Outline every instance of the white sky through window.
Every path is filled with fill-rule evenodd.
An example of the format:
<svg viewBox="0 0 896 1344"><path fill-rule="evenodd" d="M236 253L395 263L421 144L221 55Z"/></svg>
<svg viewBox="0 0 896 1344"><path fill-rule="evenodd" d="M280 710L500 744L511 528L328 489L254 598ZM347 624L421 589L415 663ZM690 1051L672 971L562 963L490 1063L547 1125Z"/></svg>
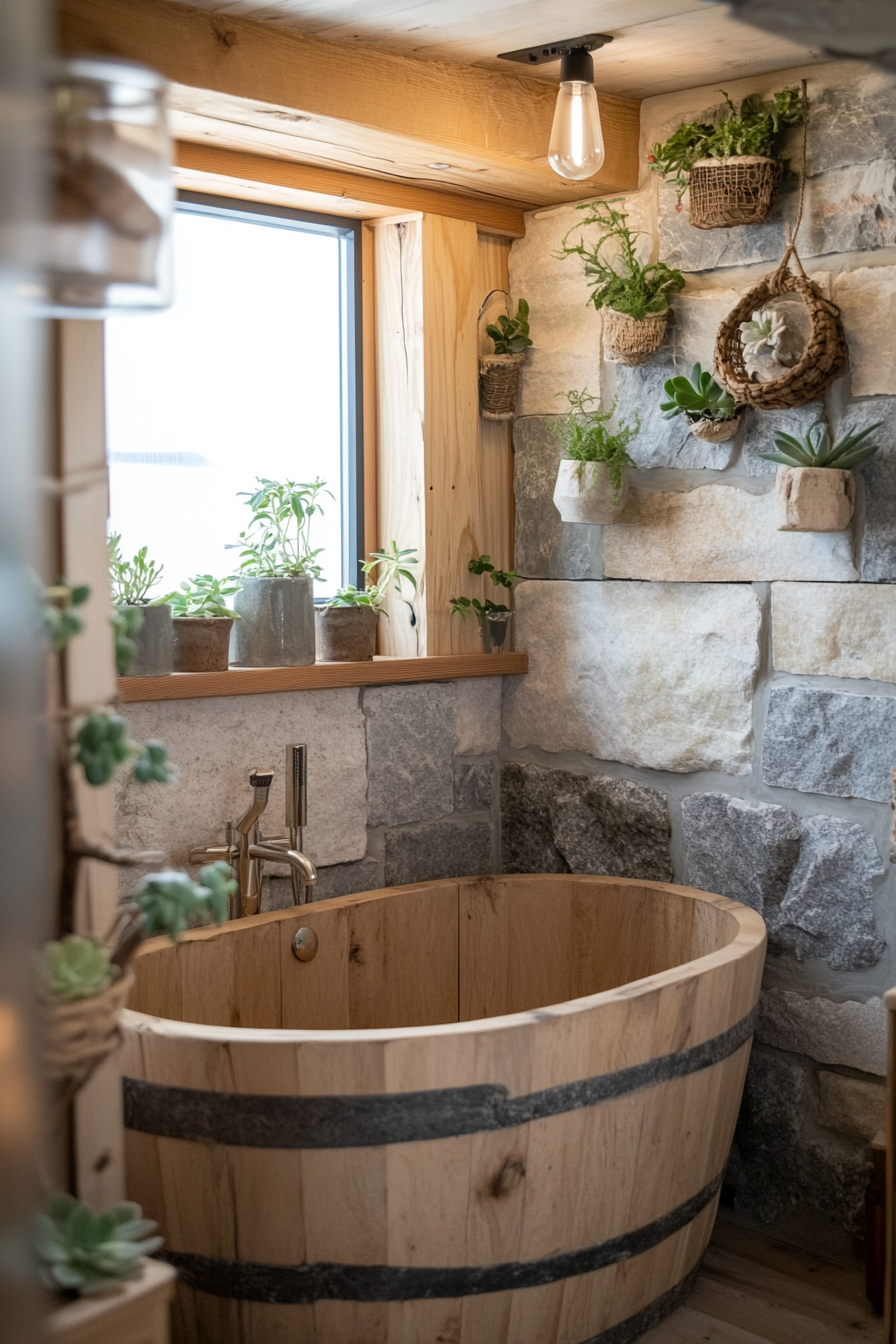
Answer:
<svg viewBox="0 0 896 1344"><path fill-rule="evenodd" d="M179 210L174 222L175 304L163 314L113 317L106 324L106 389L112 532L121 532L123 553L130 558L143 544L165 571L157 597L198 572L222 576L236 571L239 551L225 549L248 523L250 511L236 493L253 489L256 476L303 481L322 476L335 498L322 497L326 515L315 519L312 544L323 548L324 578L315 585L316 596L330 596L341 583L341 475L339 240L334 236Z"/></svg>

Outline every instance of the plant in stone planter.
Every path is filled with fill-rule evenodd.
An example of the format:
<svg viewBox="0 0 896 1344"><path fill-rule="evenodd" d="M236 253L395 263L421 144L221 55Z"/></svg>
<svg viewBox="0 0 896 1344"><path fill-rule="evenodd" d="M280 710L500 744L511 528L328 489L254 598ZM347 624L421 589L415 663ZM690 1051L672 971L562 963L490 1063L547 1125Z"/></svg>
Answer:
<svg viewBox="0 0 896 1344"><path fill-rule="evenodd" d="M416 595L417 581L409 566L418 564L415 548L399 549L394 539L389 550L383 549L372 554L362 567L364 574L377 577L362 590L351 584L338 590L334 598L316 611L317 649L319 661L370 661L375 654L377 620L382 608L390 587L402 598L402 582L408 582Z"/></svg>
<svg viewBox="0 0 896 1344"><path fill-rule="evenodd" d="M793 86L777 92L766 102L759 93L746 97L738 108L724 91L725 105L712 120L682 123L665 142L654 144L649 159L652 168L677 186L679 211L684 192L690 188L690 224L701 229L722 228L761 223L768 219L785 166L779 154L785 130L803 122L808 114L804 92Z"/></svg>
<svg viewBox="0 0 896 1344"><path fill-rule="evenodd" d="M155 1234L157 1223L143 1218L140 1206L129 1201L116 1204L99 1214L85 1203L66 1193L53 1194L38 1219L36 1248L42 1278L46 1286L69 1297L92 1295L106 1291L123 1281L139 1277L142 1271L142 1259L158 1250L164 1240Z"/></svg>
<svg viewBox="0 0 896 1344"><path fill-rule="evenodd" d="M638 256L636 239L641 235L628 227L626 213L605 202L596 202L579 206L584 218L564 237L558 257L581 256L592 293L590 300L598 311L604 309L604 344L609 360L630 366L648 363L662 342L668 319L670 295L684 288L685 281L680 271L672 269L662 262L643 262ZM596 242L587 243L581 235L573 245L568 240L573 232L592 224L600 231Z"/></svg>
<svg viewBox="0 0 896 1344"><path fill-rule="evenodd" d="M122 555L120 533L109 537L110 576L116 612L115 622L118 666L126 669L121 675L142 676L171 674L173 667L173 647L172 614L166 599L151 600L149 594L160 582L163 568L147 558L148 547L144 546L129 560ZM135 646L129 663L119 655L126 646L117 647L120 639L128 640Z"/></svg>
<svg viewBox="0 0 896 1344"><path fill-rule="evenodd" d="M809 429L801 440L784 432L774 435L777 452L759 454L763 459L779 463L776 480L776 509L778 530L805 532L842 532L848 525L855 509L855 482L852 469L871 458L879 450L879 445L865 442L884 422L876 422L865 429L848 434L834 442L826 425L819 421Z"/></svg>
<svg viewBox="0 0 896 1344"><path fill-rule="evenodd" d="M619 420L613 430L616 402L608 411L586 390L565 393L569 408L553 425L563 452L553 498L563 522L616 523L627 492L626 468L636 466L626 450L640 429L640 417L636 414L632 424Z"/></svg>
<svg viewBox="0 0 896 1344"><path fill-rule="evenodd" d="M219 580L208 574L198 574L191 579L182 581L179 588L163 599L171 605L173 620L174 672L227 671L231 629L238 614L228 606L225 600L238 592L241 586L234 580Z"/></svg>
<svg viewBox="0 0 896 1344"><path fill-rule="evenodd" d="M513 611L507 604L487 599L483 602L476 598L457 597L450 599L452 615L458 615L465 619L472 615L476 617L483 640L484 653L512 653L514 646ZM484 554L472 559L468 565L469 572L476 575L488 575L493 586L503 588L510 594L517 577L515 571L498 570L491 562L490 556Z"/></svg>
<svg viewBox="0 0 896 1344"><path fill-rule="evenodd" d="M520 298L515 316L500 314L495 323L485 326L486 333L494 343L494 354L480 357L479 387L480 413L483 418L494 420L509 420L513 418L520 373L528 349L533 343L529 334L529 306L526 300Z"/></svg>
<svg viewBox="0 0 896 1344"><path fill-rule="evenodd" d="M311 533L314 518L324 512L320 497L330 493L320 478L309 483L279 482L257 477L257 490L242 493L252 514L250 524L239 536L241 587L233 602L239 619L231 633L231 663L238 666L263 667L311 665L315 660L315 640L313 580L321 577L320 550L312 548Z"/></svg>
<svg viewBox="0 0 896 1344"><path fill-rule="evenodd" d="M678 376L665 380L664 389L669 400L660 404L666 420L684 414L692 433L699 438L715 442L724 442L734 437L740 424L741 408L737 407L733 397L719 386L708 372L696 363L690 377Z"/></svg>

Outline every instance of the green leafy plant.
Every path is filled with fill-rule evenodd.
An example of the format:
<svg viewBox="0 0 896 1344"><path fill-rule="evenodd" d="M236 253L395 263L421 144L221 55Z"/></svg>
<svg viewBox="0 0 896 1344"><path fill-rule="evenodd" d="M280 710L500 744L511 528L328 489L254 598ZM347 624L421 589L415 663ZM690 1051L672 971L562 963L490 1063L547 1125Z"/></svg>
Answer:
<svg viewBox="0 0 896 1344"><path fill-rule="evenodd" d="M495 355L507 355L520 353L533 344L529 334L529 305L525 299L519 299L515 318L503 314L499 316L494 324L488 324L485 329L487 335L494 341Z"/></svg>
<svg viewBox="0 0 896 1344"><path fill-rule="evenodd" d="M879 445L864 442L873 432L881 427L884 422L876 422L862 431L849 434L834 442L826 425L818 420L801 439L780 431L773 437L778 452L764 452L759 454L762 458L790 467L830 468L844 470L856 467L873 456L879 449Z"/></svg>
<svg viewBox="0 0 896 1344"><path fill-rule="evenodd" d="M585 216L564 237L558 259L574 255L581 256L591 292L590 301L598 311L605 306L636 319L642 319L651 314L664 312L669 306L670 295L684 287L685 281L680 271L672 269L662 262L644 263L637 257L636 242L641 233L627 227L628 214L605 202L581 204L578 209ZM601 233L595 242L588 244L581 236L575 244L569 244L569 237L580 228L596 225Z"/></svg>
<svg viewBox="0 0 896 1344"><path fill-rule="evenodd" d="M705 420L723 422L733 420L738 413L734 398L717 384L708 371L703 370L698 362L693 368L690 378L679 376L665 380L664 389L669 400L660 404L665 418L669 420L685 412L689 421Z"/></svg>
<svg viewBox="0 0 896 1344"><path fill-rule="evenodd" d="M483 602L476 598L458 597L450 599L452 615L459 615L464 619L474 614L481 625L487 613L508 612L512 609L506 604L487 599ZM510 593L517 578L516 572L497 569L492 563L489 555L484 554L472 559L468 565L468 571L476 575L488 574L494 587L503 587Z"/></svg>
<svg viewBox="0 0 896 1344"><path fill-rule="evenodd" d="M233 580L219 580L208 574L197 574L192 578L181 582L178 589L167 595L163 600L171 606L174 618L238 618L238 614L227 606L225 599L240 590L240 584Z"/></svg>
<svg viewBox="0 0 896 1344"><path fill-rule="evenodd" d="M116 607L110 619L114 634L114 654L117 675L122 676L127 674L137 653L137 646L134 638L142 628L144 618L142 612L138 607Z"/></svg>
<svg viewBox="0 0 896 1344"><path fill-rule="evenodd" d="M394 539L388 551L384 548L371 554L370 558L361 568L366 575L376 575L376 581L360 590L351 584L338 590L336 595L323 608L367 607L380 611L391 584L397 594L402 595L402 581L408 582L416 595L418 581L408 566L417 565L416 548L399 549Z"/></svg>
<svg viewBox="0 0 896 1344"><path fill-rule="evenodd" d="M113 534L109 539L110 574L114 601L117 606L128 605L134 606L149 605L149 592L161 579L163 568L147 558L148 546L142 547L130 561L121 556L121 534Z"/></svg>
<svg viewBox="0 0 896 1344"><path fill-rule="evenodd" d="M59 579L56 584L44 589L43 619L45 632L56 652L62 651L73 637L83 632L84 625L83 620L75 609L85 603L90 595L90 588L85 585L71 586L63 579Z"/></svg>
<svg viewBox="0 0 896 1344"><path fill-rule="evenodd" d="M157 1224L142 1217L142 1209L134 1202L121 1202L100 1213L95 1212L90 1206L68 1194L58 1193L52 1196L38 1219L36 1243L42 1278L48 1287L74 1295L88 1295L102 1291L121 1281L138 1277L141 1271L140 1258L158 1251L164 1240L154 1234Z"/></svg>
<svg viewBox="0 0 896 1344"><path fill-rule="evenodd" d="M60 1001L75 1001L93 997L105 991L119 973L119 968L111 965L108 951L97 938L68 935L60 940L46 943L39 958L39 971L43 989L48 997Z"/></svg>
<svg viewBox="0 0 896 1344"><path fill-rule="evenodd" d="M640 416L636 413L632 425L618 419L615 431L611 429L616 410L616 400L609 410L602 409L598 398L594 397L585 389L580 392L573 390L564 394L570 408L554 422L553 428L561 446L564 459L579 462L577 477L580 489L584 481L584 465L589 462L605 464L614 488L613 505L619 504L622 494L625 467L637 466L626 450L639 431L641 424Z"/></svg>
<svg viewBox="0 0 896 1344"><path fill-rule="evenodd" d="M724 90L725 105L711 120L682 123L666 141L654 145L648 158L652 171L660 173L677 187L679 200L687 188L691 169L698 160L706 158L724 159L747 155L778 158L783 135L788 128L801 123L807 114L807 106L799 88L790 87L776 93L768 102L759 94L748 95L738 109Z"/></svg>
<svg viewBox="0 0 896 1344"><path fill-rule="evenodd" d="M313 517L324 512L319 496L324 493L333 497L320 478L310 483L298 484L290 480L280 483L264 478L256 478L259 489L253 492L240 492L253 514L248 527L240 533L240 572L251 577L321 577L322 569L316 558L322 551L312 549L310 536Z"/></svg>
<svg viewBox="0 0 896 1344"><path fill-rule="evenodd" d="M235 890L236 885L231 876L230 865L222 860L201 868L198 883L193 881L186 872L165 871L152 874L144 878L136 895L135 904L142 918L142 933L146 936L163 933L176 942L192 921L220 923L226 919L229 895Z"/></svg>
<svg viewBox="0 0 896 1344"><path fill-rule="evenodd" d="M76 731L74 739L74 759L82 768L86 781L93 786L103 786L111 780L118 766L130 760L134 761L134 777L141 783L154 782L169 783L176 778L176 769L167 761L167 750L164 744L154 740L141 745L128 739L126 720L112 709L93 709L85 716Z"/></svg>

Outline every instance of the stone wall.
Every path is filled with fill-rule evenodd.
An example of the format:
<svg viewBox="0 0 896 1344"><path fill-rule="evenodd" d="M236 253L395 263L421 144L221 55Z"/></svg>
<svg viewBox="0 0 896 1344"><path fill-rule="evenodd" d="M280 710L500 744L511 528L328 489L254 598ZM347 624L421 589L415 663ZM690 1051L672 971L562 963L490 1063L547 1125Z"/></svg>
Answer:
<svg viewBox="0 0 896 1344"><path fill-rule="evenodd" d="M869 1140L882 1122L885 1026L881 992L893 982L893 876L888 864L889 772L896 761L896 280L896 80L856 65L825 65L724 85L735 100L755 89L768 93L807 76L812 104L805 213L798 241L808 272L841 307L852 360L824 401L793 412L750 413L732 444L705 444L659 414L662 384L672 371L711 366L716 328L739 296L779 261L797 206L797 181L785 182L772 219L765 226L699 232L645 164L650 145L721 99L714 87L649 100L642 105L643 179L625 204L648 249L688 276L657 360L638 370L601 363L601 317L590 307L579 259L554 256L577 217L573 206L534 212L511 254L511 290L531 303L534 346L526 365L516 446L518 646L530 651L529 677L509 679L505 690L502 783L503 864L506 869L617 873L674 879L732 896L763 912L771 933L761 1020L728 1178L730 1199L743 1216L773 1223L780 1234L831 1247L830 1237L860 1232ZM759 457L778 429L806 429L822 412L835 432L882 419L881 453L860 471L858 516L849 532L834 535L778 533L773 518L774 466ZM624 526L562 525L551 498L560 453L551 429L560 393L586 387L641 421Z"/></svg>

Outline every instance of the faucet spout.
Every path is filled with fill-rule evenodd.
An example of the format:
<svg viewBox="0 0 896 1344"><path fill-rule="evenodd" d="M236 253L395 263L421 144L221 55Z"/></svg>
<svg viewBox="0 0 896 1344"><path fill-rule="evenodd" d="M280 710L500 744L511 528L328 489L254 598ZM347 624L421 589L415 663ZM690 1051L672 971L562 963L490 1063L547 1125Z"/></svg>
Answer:
<svg viewBox="0 0 896 1344"><path fill-rule="evenodd" d="M317 880L317 872L314 864L303 852L292 849L282 849L263 843L249 844L248 853L251 860L266 860L271 862L288 864L294 874L298 876L301 889L296 895L295 904L299 905L307 903L310 892Z"/></svg>

